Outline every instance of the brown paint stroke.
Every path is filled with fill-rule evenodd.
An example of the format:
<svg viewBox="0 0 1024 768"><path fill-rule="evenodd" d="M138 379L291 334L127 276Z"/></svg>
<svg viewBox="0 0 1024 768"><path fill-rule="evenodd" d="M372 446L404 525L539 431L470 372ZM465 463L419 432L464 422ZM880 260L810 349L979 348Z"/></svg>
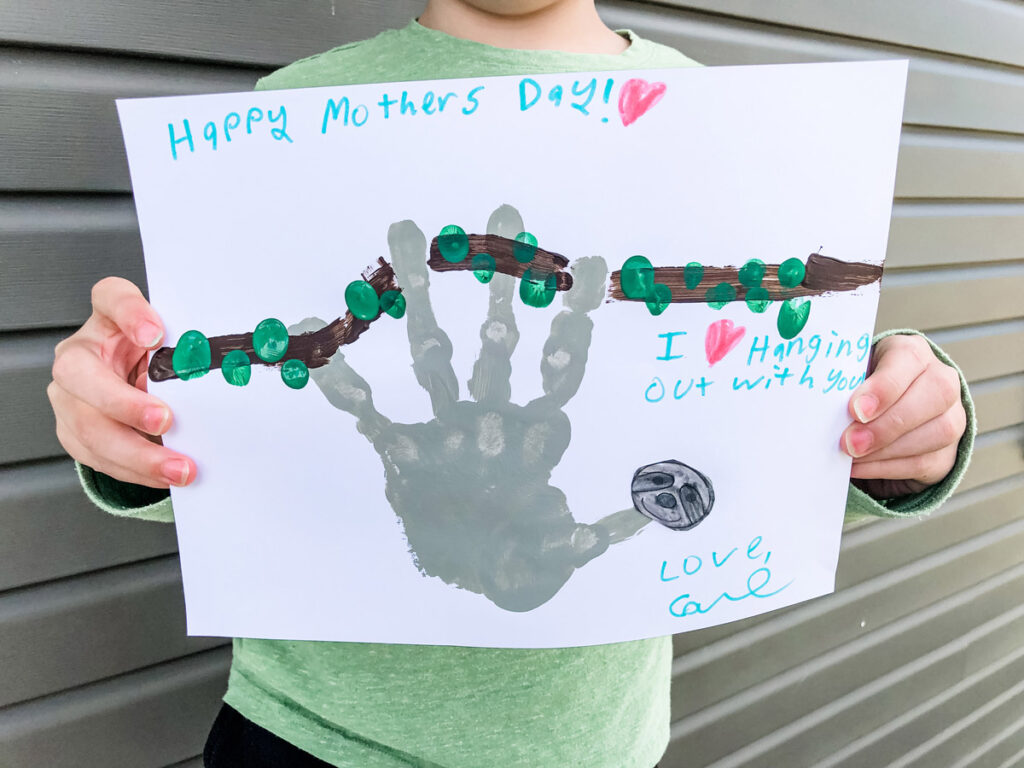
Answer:
<svg viewBox="0 0 1024 768"><path fill-rule="evenodd" d="M211 349L211 370L220 368L224 358L230 351L239 350L246 352L251 363L279 368L287 359L301 359L309 369L326 365L340 347L355 342L374 320L361 320L347 312L320 330L289 336L288 352L281 361L270 363L260 360L255 354L252 341L252 332L219 336L209 338ZM162 381L177 378L172 366L173 347L162 347L154 353L149 364L149 376L152 381ZM384 258L378 258L379 266L369 274L364 273L363 278L372 285L379 295L388 290L400 290L395 280L394 270Z"/></svg>
<svg viewBox="0 0 1024 768"><path fill-rule="evenodd" d="M538 247L532 260L526 263L521 263L515 258L514 249L517 244L515 240L492 234L468 234L469 254L463 261L454 263L448 261L441 256L436 236L430 243L428 266L433 270L439 272L462 271L473 271L472 257L479 253L488 253L495 259L495 271L518 278L522 276L528 267L536 273L554 274L556 279L556 288L559 292L569 290L573 284L572 275L565 270L569 264L569 260L563 256Z"/></svg>
<svg viewBox="0 0 1024 768"><path fill-rule="evenodd" d="M767 289L770 300L784 300L796 297L816 296L831 292L853 290L880 280L882 275L882 266L860 262L847 262L812 252L805 262L805 277L801 284L792 288L781 286L778 277L779 264L765 264L765 274L760 287ZM705 266L701 283L693 290L687 289L684 278L684 267L654 267L654 281L668 286L672 290L672 303L704 303L706 290L724 281L736 289L736 301L744 301L748 287L741 284L738 276L739 268L732 266L719 267ZM621 287L621 269L612 272L610 294L612 299L630 301L644 301L625 297Z"/></svg>

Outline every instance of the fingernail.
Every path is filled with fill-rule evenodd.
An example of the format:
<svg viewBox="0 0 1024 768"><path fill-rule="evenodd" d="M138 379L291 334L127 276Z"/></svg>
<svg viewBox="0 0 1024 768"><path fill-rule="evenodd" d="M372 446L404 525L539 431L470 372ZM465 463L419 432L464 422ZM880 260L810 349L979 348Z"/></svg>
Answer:
<svg viewBox="0 0 1024 768"><path fill-rule="evenodd" d="M170 410L163 406L149 406L144 411L142 420L143 422L143 428L147 433L155 435L162 434L166 426L170 416Z"/></svg>
<svg viewBox="0 0 1024 768"><path fill-rule="evenodd" d="M136 340L139 345L148 348L154 346L160 342L163 336L163 332L161 328L154 324L148 321L143 321L136 330Z"/></svg>
<svg viewBox="0 0 1024 768"><path fill-rule="evenodd" d="M189 465L187 461L180 459L172 459L163 463L162 468L162 472L165 479L169 484L177 486L183 486L187 484L189 477Z"/></svg>
<svg viewBox="0 0 1024 768"><path fill-rule="evenodd" d="M847 452L853 457L860 457L867 454L870 450L874 440L873 436L870 430L864 429L853 429L846 433L846 442Z"/></svg>
<svg viewBox="0 0 1024 768"><path fill-rule="evenodd" d="M878 399L871 395L863 395L856 398L853 402L853 409L859 421L866 424L876 414L878 407Z"/></svg>

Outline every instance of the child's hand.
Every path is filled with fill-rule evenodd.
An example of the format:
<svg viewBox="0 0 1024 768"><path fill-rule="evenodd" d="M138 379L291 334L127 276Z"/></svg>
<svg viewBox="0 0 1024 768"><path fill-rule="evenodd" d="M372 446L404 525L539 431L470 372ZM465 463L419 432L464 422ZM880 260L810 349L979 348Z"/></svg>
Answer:
<svg viewBox="0 0 1024 768"><path fill-rule="evenodd" d="M938 359L925 339L914 335L893 335L883 339L875 346L868 377L851 396L849 410L855 421L845 431L841 439L841 448L854 458L851 476L864 491L877 498L888 498L918 492L942 480L954 466L959 441L966 428L967 417L960 398L960 380L955 370Z"/></svg>
<svg viewBox="0 0 1024 768"><path fill-rule="evenodd" d="M167 405L145 392L147 352L163 339L162 323L139 289L125 279L110 277L98 282L92 289L92 315L76 333L56 345L52 381L46 389L56 417L56 433L64 449L79 462L118 479L152 487L188 484L195 476L195 465L190 459L161 446L155 436L165 433L173 418Z"/></svg>

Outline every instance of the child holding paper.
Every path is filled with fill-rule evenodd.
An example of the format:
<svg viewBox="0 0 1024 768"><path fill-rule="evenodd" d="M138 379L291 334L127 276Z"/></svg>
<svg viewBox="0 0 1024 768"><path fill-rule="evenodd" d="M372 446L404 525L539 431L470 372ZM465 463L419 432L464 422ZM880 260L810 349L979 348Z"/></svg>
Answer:
<svg viewBox="0 0 1024 768"><path fill-rule="evenodd" d="M603 646L544 650L523 650L236 639L226 704L207 743L206 766L444 766L462 768L496 765L533 767L652 768L668 742L671 641L665 638ZM260 89L495 75L698 66L684 55L626 32L613 32L599 20L592 0L429 0L421 17L404 28L299 61L259 81ZM163 342L162 323L135 285L108 277L93 288L93 314L81 329L57 347L49 392L62 445L77 461L85 490L100 507L114 514L166 522L174 519L166 487L188 485L197 476L197 462L159 444L173 417L167 406L145 391L147 352ZM973 439L973 409L962 377L949 359L922 336L906 330L883 335L875 344L872 373L850 398L850 423L836 445L854 458L848 513L890 516L928 513L949 496L964 471Z"/></svg>

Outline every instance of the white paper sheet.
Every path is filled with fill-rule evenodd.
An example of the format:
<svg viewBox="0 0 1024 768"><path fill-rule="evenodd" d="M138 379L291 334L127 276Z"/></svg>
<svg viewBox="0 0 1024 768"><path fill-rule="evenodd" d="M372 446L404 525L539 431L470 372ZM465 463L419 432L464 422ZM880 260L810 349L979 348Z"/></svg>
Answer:
<svg viewBox="0 0 1024 768"><path fill-rule="evenodd" d="M279 318L296 335L346 315L345 288L384 260L393 265L408 311L398 320L384 313L297 390L284 385L280 368L254 359L246 386L231 386L217 367L200 378L151 381L149 390L172 406L176 424L164 441L199 464L195 484L172 490L191 635L523 647L584 646L682 632L745 617L832 592L851 463L838 448L850 392L864 375L878 295L878 279L837 287L832 258L868 270L884 261L907 64L897 61L504 77L118 101L141 228L151 300L166 323L168 345L192 329L210 338L249 333L264 319ZM707 272L759 259L769 267L797 260L832 287L803 300L806 286L778 287L760 314L738 299L717 309L706 303L713 279L673 290L673 302L655 316L645 300L614 299L610 274L636 254L649 259L657 283L683 274L662 271L698 261ZM523 303L520 277L498 274L485 285L471 271L427 269L429 244L448 224L484 236L490 223L498 245L529 231L543 250L566 256L575 283L544 308ZM783 296L811 308L805 324L791 341L779 332ZM628 271L654 299L648 273Z"/></svg>

